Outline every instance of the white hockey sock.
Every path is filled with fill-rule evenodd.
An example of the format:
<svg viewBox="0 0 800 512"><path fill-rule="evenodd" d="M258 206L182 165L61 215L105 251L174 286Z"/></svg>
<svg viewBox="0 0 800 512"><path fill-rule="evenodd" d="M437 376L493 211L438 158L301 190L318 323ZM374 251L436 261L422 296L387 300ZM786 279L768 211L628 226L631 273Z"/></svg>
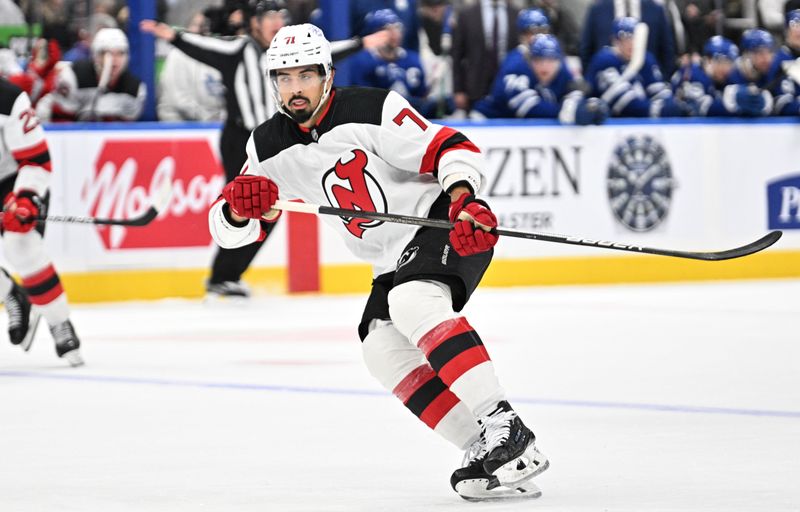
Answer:
<svg viewBox="0 0 800 512"><path fill-rule="evenodd" d="M390 315L398 330L421 349L431 366L444 383L477 416L492 408L497 402L505 399L505 393L496 376L493 364L480 338L464 317L457 315L453 310L449 287L433 281L413 281L396 286L389 294Z"/></svg>
<svg viewBox="0 0 800 512"><path fill-rule="evenodd" d="M479 435L479 427L475 418L467 407L448 388L436 374L426 360L419 348L413 345L390 323L383 323L366 337L363 343L363 353L365 362L372 375L388 390L395 394L411 412L437 433L461 449L465 449Z"/></svg>
<svg viewBox="0 0 800 512"><path fill-rule="evenodd" d="M52 327L69 319L69 308L60 279L49 257L45 252L41 235L35 231L24 233L6 232L3 237L3 244L4 254L22 278L22 285L28 295L30 300L39 310Z"/></svg>
<svg viewBox="0 0 800 512"><path fill-rule="evenodd" d="M13 282L11 278L4 272L0 271L0 302L4 301L13 288Z"/></svg>

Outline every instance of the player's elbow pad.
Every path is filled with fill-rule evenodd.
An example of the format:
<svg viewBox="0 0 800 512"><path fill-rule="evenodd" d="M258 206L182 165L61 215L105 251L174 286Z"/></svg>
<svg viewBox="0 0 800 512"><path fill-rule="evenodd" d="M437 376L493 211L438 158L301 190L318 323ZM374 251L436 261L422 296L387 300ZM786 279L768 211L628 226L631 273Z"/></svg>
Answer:
<svg viewBox="0 0 800 512"><path fill-rule="evenodd" d="M209 230L214 241L221 247L225 249L231 249L241 247L257 241L261 238L261 226L259 221L252 219L243 226L239 226L232 224L226 216L223 208L226 204L223 200L219 200L209 209Z"/></svg>

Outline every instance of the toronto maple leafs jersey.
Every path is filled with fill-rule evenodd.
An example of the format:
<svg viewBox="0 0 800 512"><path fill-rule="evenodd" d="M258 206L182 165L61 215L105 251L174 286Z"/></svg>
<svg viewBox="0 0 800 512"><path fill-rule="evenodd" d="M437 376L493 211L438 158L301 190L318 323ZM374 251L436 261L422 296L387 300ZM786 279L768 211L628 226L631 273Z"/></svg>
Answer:
<svg viewBox="0 0 800 512"><path fill-rule="evenodd" d="M504 61L488 96L478 102L474 109L485 117L492 118L558 118L564 102L578 102L584 95L577 90L574 77L563 59L558 73L550 84L545 85L538 81L528 61L527 52L523 53L519 48L514 48L508 55Z"/></svg>
<svg viewBox="0 0 800 512"><path fill-rule="evenodd" d="M614 116L637 117L645 117L659 114L652 109L659 102L670 99L672 95L670 88L664 80L656 59L651 53L647 52L645 56L645 60L638 74L629 81L621 80L623 72L628 65L613 48L606 46L593 57L585 75L593 90L593 94L600 97L608 103Z"/></svg>
<svg viewBox="0 0 800 512"><path fill-rule="evenodd" d="M305 129L284 115L277 114L254 130L247 144L248 160L242 173L268 177L278 185L280 197L285 200L299 199L309 203L351 209L375 211L426 217L434 201L455 184L466 181L476 193L481 187L483 158L478 148L460 133L448 127L434 124L419 115L402 96L392 91L355 87L336 89L318 124L311 130ZM398 259L416 231L413 227L365 219L322 216L321 219L337 231L353 254L372 265L375 276L394 270ZM238 227L227 217L223 201L217 201L209 212L210 230L215 241L224 248L240 247L258 240L262 235L261 223L254 219Z"/></svg>
<svg viewBox="0 0 800 512"><path fill-rule="evenodd" d="M382 57L376 49L364 49L351 58L351 84L357 86L374 87L392 90L407 98L424 98L428 93L422 64L418 53L399 48L396 61L388 61Z"/></svg>
<svg viewBox="0 0 800 512"><path fill-rule="evenodd" d="M785 115L795 116L800 114L800 86L790 77L784 75L772 92L775 100L774 107L774 114L787 116ZM784 62L793 61L800 58L800 51L784 45L776 54L775 58L777 65L782 66Z"/></svg>
<svg viewBox="0 0 800 512"><path fill-rule="evenodd" d="M737 114L726 109L723 102L723 93L727 82L721 84L716 82L706 73L701 64L697 63L692 63L674 72L671 82L674 93L685 101L697 105L697 115L713 117L722 116L732 116Z"/></svg>
<svg viewBox="0 0 800 512"><path fill-rule="evenodd" d="M45 196L49 185L51 170L51 163L48 149L43 130L32 108L29 96L16 86L4 79L0 78L0 181L16 177L13 190L17 192L24 190L30 191L39 196Z"/></svg>

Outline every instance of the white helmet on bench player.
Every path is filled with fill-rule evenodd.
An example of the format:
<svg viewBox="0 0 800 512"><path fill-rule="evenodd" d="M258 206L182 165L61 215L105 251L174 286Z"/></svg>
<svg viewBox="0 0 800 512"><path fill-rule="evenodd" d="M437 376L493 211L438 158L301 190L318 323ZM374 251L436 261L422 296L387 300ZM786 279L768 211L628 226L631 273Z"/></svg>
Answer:
<svg viewBox="0 0 800 512"><path fill-rule="evenodd" d="M280 29L273 39L267 52L267 63L268 71L272 85L272 94L279 111L287 116L292 117L284 107L277 87L277 71L281 69L293 68L303 66L318 66L319 72L324 82L324 90L319 102L311 117L315 115L327 99L332 88L332 83L330 79L332 68L332 62L330 44L320 29L313 24L304 24L287 26Z"/></svg>

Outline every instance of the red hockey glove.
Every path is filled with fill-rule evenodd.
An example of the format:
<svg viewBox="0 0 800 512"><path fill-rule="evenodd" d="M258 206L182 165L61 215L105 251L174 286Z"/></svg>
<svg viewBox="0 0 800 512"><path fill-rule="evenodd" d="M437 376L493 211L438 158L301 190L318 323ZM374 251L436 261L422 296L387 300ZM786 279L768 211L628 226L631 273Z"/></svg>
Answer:
<svg viewBox="0 0 800 512"><path fill-rule="evenodd" d="M6 196L3 207L4 214L2 222L4 230L12 232L26 233L32 230L36 227L36 222L35 217L39 215L41 204L41 200L35 195L29 192L24 192L18 196L11 192Z"/></svg>
<svg viewBox="0 0 800 512"><path fill-rule="evenodd" d="M229 205L233 213L242 217L264 220L274 223L281 214L280 210L271 210L278 198L278 187L274 182L263 176L241 175L225 186L222 193L224 198Z"/></svg>
<svg viewBox="0 0 800 512"><path fill-rule="evenodd" d="M449 211L449 219L454 225L449 235L450 243L459 255L466 256L488 251L497 243L498 236L489 231L497 227L497 219L485 202L476 198L471 194L464 193L451 203Z"/></svg>

